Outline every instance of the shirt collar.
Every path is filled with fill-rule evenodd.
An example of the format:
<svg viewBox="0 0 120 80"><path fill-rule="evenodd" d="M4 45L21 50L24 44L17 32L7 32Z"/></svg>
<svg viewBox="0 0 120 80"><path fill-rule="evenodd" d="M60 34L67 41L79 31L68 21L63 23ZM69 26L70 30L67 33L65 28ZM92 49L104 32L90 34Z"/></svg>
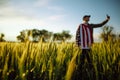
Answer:
<svg viewBox="0 0 120 80"><path fill-rule="evenodd" d="M88 23L84 21L83 20L82 24L88 25L90 23Z"/></svg>

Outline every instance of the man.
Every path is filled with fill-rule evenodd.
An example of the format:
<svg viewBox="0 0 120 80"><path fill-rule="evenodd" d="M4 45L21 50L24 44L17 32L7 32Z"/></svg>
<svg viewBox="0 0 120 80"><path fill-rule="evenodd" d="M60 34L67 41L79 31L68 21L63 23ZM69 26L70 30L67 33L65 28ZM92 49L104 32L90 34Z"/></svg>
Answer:
<svg viewBox="0 0 120 80"><path fill-rule="evenodd" d="M80 56L80 64L78 66L79 69L81 69L83 64L84 64L85 60L86 57L89 64L89 67L91 70L92 66L92 61L89 56L90 56L91 48L93 41L93 29L96 28L101 27L107 23L110 19L110 16L107 15L106 17L106 21L105 19L102 23L96 24L90 24L88 23L90 19L90 15L85 15L83 18L83 23L80 24L77 30L76 35L76 45L77 43L78 47L81 47L82 51L81 55Z"/></svg>

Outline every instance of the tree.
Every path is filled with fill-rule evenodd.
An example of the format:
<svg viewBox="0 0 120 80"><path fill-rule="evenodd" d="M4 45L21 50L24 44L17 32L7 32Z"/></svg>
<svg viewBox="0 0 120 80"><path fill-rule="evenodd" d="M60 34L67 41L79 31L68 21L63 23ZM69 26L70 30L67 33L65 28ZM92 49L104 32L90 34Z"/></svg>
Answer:
<svg viewBox="0 0 120 80"><path fill-rule="evenodd" d="M102 29L102 34L101 32L100 39L101 37L103 41L108 42L106 41L110 40L114 41L116 39L116 35L112 32L114 28L111 26L104 26Z"/></svg>
<svg viewBox="0 0 120 80"><path fill-rule="evenodd" d="M19 33L21 34L16 37L18 41L19 40L20 42L24 42L29 41L29 36L30 34L29 30L24 30Z"/></svg>
<svg viewBox="0 0 120 80"><path fill-rule="evenodd" d="M44 41L49 41L53 33L46 30L41 30L42 34L42 39L43 37Z"/></svg>
<svg viewBox="0 0 120 80"><path fill-rule="evenodd" d="M30 41L37 42L41 40L44 42L49 41L50 37L52 36L52 32L50 32L46 30L42 29L44 30L33 29L29 29L31 30L24 30L19 33L21 34L17 36L17 40L21 41L22 42ZM32 38L32 40L29 39Z"/></svg>
<svg viewBox="0 0 120 80"><path fill-rule="evenodd" d="M5 36L2 32L0 35L0 42L4 42L6 40L4 38Z"/></svg>
<svg viewBox="0 0 120 80"><path fill-rule="evenodd" d="M71 39L72 35L69 34L69 31L62 31L62 33L54 33L53 36L53 40L56 41L65 41Z"/></svg>
<svg viewBox="0 0 120 80"><path fill-rule="evenodd" d="M59 33L54 33L53 36L53 41L61 41L62 39L62 35Z"/></svg>
<svg viewBox="0 0 120 80"><path fill-rule="evenodd" d="M40 37L40 30L36 29L33 29L29 32L31 32L32 41L34 42L38 42Z"/></svg>
<svg viewBox="0 0 120 80"><path fill-rule="evenodd" d="M63 38L62 40L65 41L71 39L72 35L68 34L71 32L67 31L63 31L61 34Z"/></svg>
<svg viewBox="0 0 120 80"><path fill-rule="evenodd" d="M33 40L33 42L39 42L37 41L42 40L44 42L49 41L50 37L52 36L52 32L50 32L44 29L43 30L33 29L32 28L31 32Z"/></svg>

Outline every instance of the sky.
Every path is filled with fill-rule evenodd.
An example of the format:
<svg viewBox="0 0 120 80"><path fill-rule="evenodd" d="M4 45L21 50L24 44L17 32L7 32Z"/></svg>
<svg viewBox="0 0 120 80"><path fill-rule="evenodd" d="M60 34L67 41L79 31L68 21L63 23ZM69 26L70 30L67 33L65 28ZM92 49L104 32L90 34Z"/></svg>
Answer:
<svg viewBox="0 0 120 80"><path fill-rule="evenodd" d="M84 15L91 15L91 17L89 23L95 23L93 24L100 23L106 19L106 14L108 14L111 18L109 22L105 25L113 26L114 28L114 32L116 33L120 33L120 8L119 10L120 5L120 1L118 0L0 0L0 33L4 33L5 35L5 39L8 41L16 41L16 36L20 34L20 31L28 29L45 29L52 32L61 32L64 30L68 30L71 32L69 33L73 35L73 41L75 40L74 35L75 37L77 27L82 23L82 19ZM101 28L97 28L95 29L94 30L94 37L95 41L99 41L99 36L102 31L102 29Z"/></svg>

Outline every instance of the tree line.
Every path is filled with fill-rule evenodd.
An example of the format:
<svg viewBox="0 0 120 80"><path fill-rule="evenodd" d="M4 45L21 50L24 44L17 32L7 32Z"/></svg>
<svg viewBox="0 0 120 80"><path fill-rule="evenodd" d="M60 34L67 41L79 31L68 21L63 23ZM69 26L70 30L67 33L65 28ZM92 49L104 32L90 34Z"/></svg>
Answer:
<svg viewBox="0 0 120 80"><path fill-rule="evenodd" d="M17 37L16 35L16 39L20 42L24 42L29 41L34 42L38 42L42 40L43 42L56 41L60 41L58 42L69 40L72 38L72 34L71 36L70 31L64 30L61 32L54 33L44 29L43 30L35 29L28 29L20 31L20 33ZM0 42L5 42L4 36L5 38L5 36L2 32L0 35Z"/></svg>
<svg viewBox="0 0 120 80"><path fill-rule="evenodd" d="M72 36L69 31L65 31L65 30L60 33L56 33L50 32L44 29L43 30L35 29L32 29L28 30L23 30L19 33L21 34L16 37L18 41L23 42L30 41L35 42L39 42L41 39L43 42L54 41L65 41L71 39Z"/></svg>

